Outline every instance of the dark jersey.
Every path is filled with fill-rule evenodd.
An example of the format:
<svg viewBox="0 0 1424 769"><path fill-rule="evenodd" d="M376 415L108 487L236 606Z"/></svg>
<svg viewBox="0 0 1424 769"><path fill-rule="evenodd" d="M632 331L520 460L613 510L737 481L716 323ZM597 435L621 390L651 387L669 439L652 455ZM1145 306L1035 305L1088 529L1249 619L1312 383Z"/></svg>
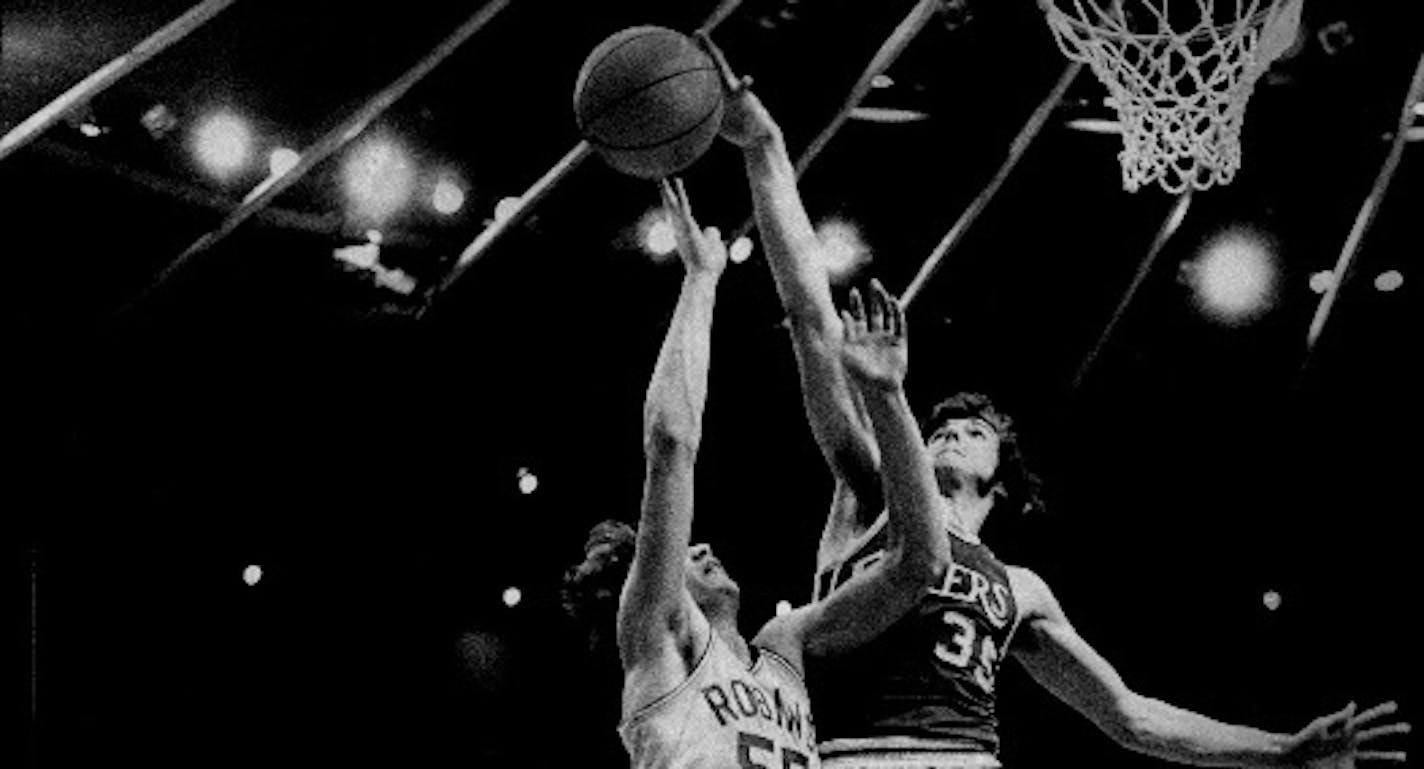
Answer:
<svg viewBox="0 0 1424 769"><path fill-rule="evenodd" d="M998 741L994 691L996 678L1016 624L1017 612L1006 568L987 547L949 532L953 562L912 610L876 639L848 653L827 658L808 658L808 678L818 715L818 732L822 740L861 738L908 738L915 741L931 741L947 750L998 752ZM842 561L817 574L814 598L821 598L884 555L884 518L876 532Z"/></svg>

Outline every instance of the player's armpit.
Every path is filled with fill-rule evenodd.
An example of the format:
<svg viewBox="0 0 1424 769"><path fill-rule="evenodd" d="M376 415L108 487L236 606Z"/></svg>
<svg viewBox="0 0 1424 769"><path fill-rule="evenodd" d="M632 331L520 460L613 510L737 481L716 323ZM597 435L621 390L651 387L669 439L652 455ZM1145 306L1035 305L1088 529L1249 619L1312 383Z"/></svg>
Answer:
<svg viewBox="0 0 1424 769"><path fill-rule="evenodd" d="M670 638L687 631L689 606L695 612L685 582L687 550L691 527L695 449L675 440L652 439L648 441L642 509L633 561L621 592L618 614L618 634L620 650L626 665L659 648Z"/></svg>
<svg viewBox="0 0 1424 769"><path fill-rule="evenodd" d="M665 673L671 675L690 673L711 631L706 619L684 586L669 600L642 602L629 598L629 588L636 589L637 577L631 571L618 612L617 638L620 656L625 672L654 665L669 666L675 659L681 663Z"/></svg>

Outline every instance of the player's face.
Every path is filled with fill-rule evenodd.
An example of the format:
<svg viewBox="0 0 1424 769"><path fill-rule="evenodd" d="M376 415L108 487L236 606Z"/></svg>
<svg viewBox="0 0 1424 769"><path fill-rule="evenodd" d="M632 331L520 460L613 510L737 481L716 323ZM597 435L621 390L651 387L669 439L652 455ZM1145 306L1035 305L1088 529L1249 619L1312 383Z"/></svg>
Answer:
<svg viewBox="0 0 1424 769"><path fill-rule="evenodd" d="M937 477L950 475L987 481L993 478L998 468L1000 441L999 435L989 423L981 418L951 418L939 426L928 439L927 446Z"/></svg>
<svg viewBox="0 0 1424 769"><path fill-rule="evenodd" d="M722 566L721 562L713 554L709 545L699 544L689 547L686 568L686 582L694 600L699 605L705 605L709 602L723 600L727 597L736 597L739 593L739 587Z"/></svg>

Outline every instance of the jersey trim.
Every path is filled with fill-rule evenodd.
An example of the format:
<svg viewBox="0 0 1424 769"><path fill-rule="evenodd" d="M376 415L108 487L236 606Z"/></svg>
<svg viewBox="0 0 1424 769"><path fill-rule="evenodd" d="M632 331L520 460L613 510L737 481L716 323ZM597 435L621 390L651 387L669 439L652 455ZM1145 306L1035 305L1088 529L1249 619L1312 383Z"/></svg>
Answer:
<svg viewBox="0 0 1424 769"><path fill-rule="evenodd" d="M875 760L874 764L879 765L880 761L910 762L932 766L947 765L987 769L1002 766L996 756L983 750L977 743L947 739L926 739L910 737L885 736L865 738L834 738L818 743L818 751L824 763L854 759Z"/></svg>
<svg viewBox="0 0 1424 769"><path fill-rule="evenodd" d="M1023 620L1027 611L1021 596L1014 588L1013 568L1021 568L1004 564L1004 571L1009 583L1009 587L1014 603L1015 615L1005 640L1004 649L1004 662L1017 650L1016 643Z"/></svg>
<svg viewBox="0 0 1424 769"><path fill-rule="evenodd" d="M785 657L777 652L765 646L756 646L758 653L758 658L751 671L755 673L761 666L763 660L769 659L776 662L783 670L799 683L803 690L807 690L807 684L803 674Z"/></svg>

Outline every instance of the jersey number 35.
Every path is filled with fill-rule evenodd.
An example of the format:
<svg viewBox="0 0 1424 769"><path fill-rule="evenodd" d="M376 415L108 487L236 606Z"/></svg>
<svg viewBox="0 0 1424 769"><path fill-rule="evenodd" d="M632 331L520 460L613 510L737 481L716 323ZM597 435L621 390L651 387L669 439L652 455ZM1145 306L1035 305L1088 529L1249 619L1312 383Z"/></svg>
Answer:
<svg viewBox="0 0 1424 769"><path fill-rule="evenodd" d="M987 635L978 638L975 623L955 610L944 611L942 621L950 626L948 636L935 644L934 655L942 661L960 669L972 668L973 680L986 692L992 692L994 688L994 673L999 655L992 638Z"/></svg>

